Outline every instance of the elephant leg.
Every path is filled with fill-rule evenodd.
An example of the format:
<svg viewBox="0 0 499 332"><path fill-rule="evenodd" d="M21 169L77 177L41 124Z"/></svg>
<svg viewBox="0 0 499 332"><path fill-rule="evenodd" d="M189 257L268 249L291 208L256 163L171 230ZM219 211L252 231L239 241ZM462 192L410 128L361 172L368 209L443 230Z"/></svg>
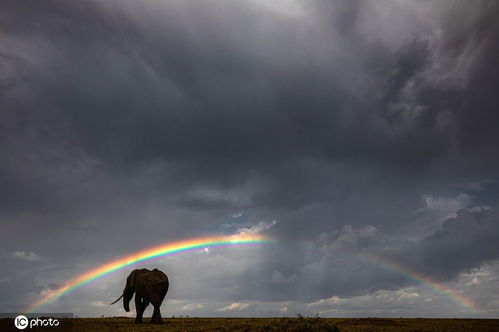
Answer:
<svg viewBox="0 0 499 332"><path fill-rule="evenodd" d="M162 318L160 312L160 310L159 306L154 306L154 308L153 315L151 319L151 323L161 324L162 322Z"/></svg>
<svg viewBox="0 0 499 332"><path fill-rule="evenodd" d="M141 298L140 296L136 295L135 298L136 316L135 323L142 323L142 316L145 309L145 308L142 303Z"/></svg>
<svg viewBox="0 0 499 332"><path fill-rule="evenodd" d="M151 323L155 323L156 319L156 310L154 307L153 313L151 319Z"/></svg>

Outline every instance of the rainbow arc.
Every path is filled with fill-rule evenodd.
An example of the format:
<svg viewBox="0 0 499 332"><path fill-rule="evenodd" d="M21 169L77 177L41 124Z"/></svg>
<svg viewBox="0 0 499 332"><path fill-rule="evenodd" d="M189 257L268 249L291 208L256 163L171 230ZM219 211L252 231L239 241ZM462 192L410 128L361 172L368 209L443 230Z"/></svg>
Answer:
<svg viewBox="0 0 499 332"><path fill-rule="evenodd" d="M445 285L434 280L428 276L426 276L412 269L389 260L368 255L361 255L360 257L375 266L384 270L395 273L424 286L448 298L463 308L475 311L480 312L479 308L476 303L459 292L446 286Z"/></svg>
<svg viewBox="0 0 499 332"><path fill-rule="evenodd" d="M52 302L58 298L79 288L114 272L135 264L160 258L212 248L255 246L277 242L265 236L254 234L247 234L245 235L223 236L218 236L195 238L161 245L140 251L110 262L99 267L84 273L65 283L62 287L44 293L40 299L29 306L25 311L27 313L35 312L45 305ZM362 254L361 258L371 264L390 272L395 273L420 284L450 299L464 308L476 311L481 312L478 307L473 301L457 291L433 280L429 277L409 268L388 260L377 257Z"/></svg>
<svg viewBox="0 0 499 332"><path fill-rule="evenodd" d="M206 248L235 247L260 245L274 242L270 239L261 235L247 234L246 235L216 236L191 239L165 244L140 251L110 262L76 277L66 283L60 288L47 292L37 301L29 306L24 312L31 313L37 311L43 306L55 300L63 295L67 294L91 282L129 266L142 262L164 257L202 250Z"/></svg>

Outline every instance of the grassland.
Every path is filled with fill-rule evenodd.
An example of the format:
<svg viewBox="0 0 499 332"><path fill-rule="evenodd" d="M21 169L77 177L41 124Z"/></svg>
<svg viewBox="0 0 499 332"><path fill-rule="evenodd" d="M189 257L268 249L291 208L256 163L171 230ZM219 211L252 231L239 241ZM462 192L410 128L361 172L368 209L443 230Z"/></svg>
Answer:
<svg viewBox="0 0 499 332"><path fill-rule="evenodd" d="M226 332L233 331L237 332L250 331L338 331L344 332L363 331L415 331L482 331L486 332L499 331L499 319L397 319L375 318L315 318L299 317L297 318L164 318L163 325L155 325L148 323L134 324L132 319L128 318L77 318L73 320L73 326L68 330L76 332L105 332L155 331L159 332L176 331ZM13 326L12 320L0 320L0 331L7 331L7 325ZM56 328L50 331L63 331Z"/></svg>

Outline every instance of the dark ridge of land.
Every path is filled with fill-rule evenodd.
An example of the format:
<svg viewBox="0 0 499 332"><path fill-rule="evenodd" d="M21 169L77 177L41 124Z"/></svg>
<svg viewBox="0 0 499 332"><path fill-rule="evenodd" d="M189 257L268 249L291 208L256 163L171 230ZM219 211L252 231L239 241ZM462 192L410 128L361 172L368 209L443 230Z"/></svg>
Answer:
<svg viewBox="0 0 499 332"><path fill-rule="evenodd" d="M112 332L149 331L153 332L174 331L224 332L273 331L310 331L349 332L372 331L403 332L407 331L416 332L453 331L481 331L488 332L499 331L499 319L438 319L416 318L313 318L305 317L287 318L163 318L164 323L160 325L151 324L147 321L141 324L135 324L131 318L120 318L90 318L60 319L66 324L66 328L62 327L41 329L30 329L30 331L45 331L102 332ZM12 319L0 319L0 331L19 331L14 326Z"/></svg>

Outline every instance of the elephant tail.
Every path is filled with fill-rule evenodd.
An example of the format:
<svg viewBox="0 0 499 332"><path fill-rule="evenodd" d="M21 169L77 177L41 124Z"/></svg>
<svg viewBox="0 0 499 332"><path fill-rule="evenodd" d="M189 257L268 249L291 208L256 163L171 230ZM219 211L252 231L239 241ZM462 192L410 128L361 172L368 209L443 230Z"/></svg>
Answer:
<svg viewBox="0 0 499 332"><path fill-rule="evenodd" d="M122 294L119 298L114 301L115 302L110 303L110 305L112 305L119 301L122 297L123 299L124 294Z"/></svg>

